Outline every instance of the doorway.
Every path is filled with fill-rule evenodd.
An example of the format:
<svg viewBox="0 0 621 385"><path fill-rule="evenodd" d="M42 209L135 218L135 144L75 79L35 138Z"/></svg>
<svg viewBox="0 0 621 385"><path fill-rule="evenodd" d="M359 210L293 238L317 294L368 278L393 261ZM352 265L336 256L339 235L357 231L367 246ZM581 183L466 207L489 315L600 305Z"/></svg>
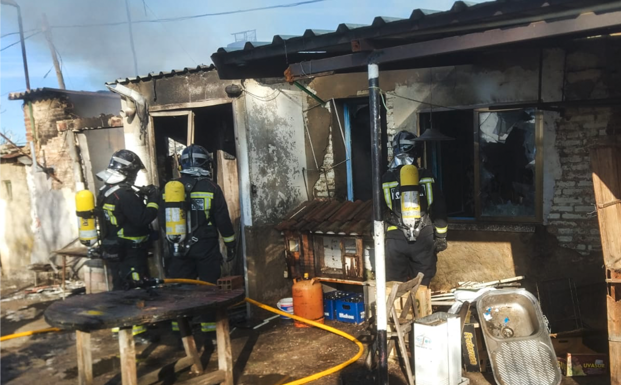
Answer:
<svg viewBox="0 0 621 385"><path fill-rule="evenodd" d="M179 177L181 152L190 144L202 145L211 155L213 160L211 172L211 177L222 189L236 234L236 239L240 240L240 218L239 185L233 111L232 104L228 103L214 106L196 108L185 110L151 112L154 141L154 155L157 173L154 177L162 190L166 183ZM243 258L237 258L234 266L224 266L223 276L243 274ZM221 252L226 256L226 249L221 238ZM165 260L170 257L168 248L164 246ZM241 256L240 247L236 248Z"/></svg>

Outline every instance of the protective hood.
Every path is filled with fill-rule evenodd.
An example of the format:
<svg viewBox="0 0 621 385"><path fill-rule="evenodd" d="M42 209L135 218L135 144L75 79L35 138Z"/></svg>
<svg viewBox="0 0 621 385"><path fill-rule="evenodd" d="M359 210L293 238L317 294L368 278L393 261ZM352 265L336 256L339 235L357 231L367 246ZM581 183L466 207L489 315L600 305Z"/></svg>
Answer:
<svg viewBox="0 0 621 385"><path fill-rule="evenodd" d="M411 157L408 153L402 153L395 156L394 156L389 166L390 169L395 169L401 166L406 165L416 165L415 159Z"/></svg>
<svg viewBox="0 0 621 385"><path fill-rule="evenodd" d="M126 180L127 176L123 174L116 170L110 169L106 169L96 174L97 178L107 184L117 184L122 182Z"/></svg>
<svg viewBox="0 0 621 385"><path fill-rule="evenodd" d="M180 171L180 173L187 175L199 177L211 177L211 172L200 167L193 167Z"/></svg>

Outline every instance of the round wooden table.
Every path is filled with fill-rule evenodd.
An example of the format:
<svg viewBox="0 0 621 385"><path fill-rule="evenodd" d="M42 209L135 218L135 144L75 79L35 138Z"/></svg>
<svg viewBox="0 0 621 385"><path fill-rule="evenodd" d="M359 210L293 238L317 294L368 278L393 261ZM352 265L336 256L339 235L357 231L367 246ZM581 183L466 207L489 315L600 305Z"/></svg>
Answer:
<svg viewBox="0 0 621 385"><path fill-rule="evenodd" d="M201 383L233 385L233 368L229 334L227 308L243 300L245 296L243 289L231 290L222 290L212 286L182 285L184 286L164 286L149 290L137 289L76 296L52 304L45 312L45 319L50 325L63 329L76 331L79 383L89 385L93 384L92 364L90 344L90 332L103 329L120 328L119 339L121 359L122 385L138 385L136 368L135 347L131 326L166 321L177 320L186 353L193 363L192 368L195 372L202 374L203 370L188 319L212 311L216 311L216 333L219 370L202 376Z"/></svg>

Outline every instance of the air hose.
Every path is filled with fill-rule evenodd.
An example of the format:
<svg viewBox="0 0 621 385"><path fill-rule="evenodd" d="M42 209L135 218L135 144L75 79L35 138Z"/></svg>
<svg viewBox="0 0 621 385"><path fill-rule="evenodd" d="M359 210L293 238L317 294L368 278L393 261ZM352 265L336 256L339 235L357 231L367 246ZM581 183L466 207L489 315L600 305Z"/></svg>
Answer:
<svg viewBox="0 0 621 385"><path fill-rule="evenodd" d="M276 314L288 317L307 324L333 333L353 342L358 346L359 350L355 356L344 362L328 369L303 378L290 382L282 385L298 385L305 384L337 372L358 360L362 355L364 351L364 347L361 342L351 335L332 327L310 320L284 312L280 310L261 303L249 298L245 298L245 301L260 308ZM52 327L38 330L8 335L0 338L0 342L16 338L28 336L41 333L54 332L62 331L61 329ZM175 283L184 284L191 284L211 286L215 286L214 284L202 281L189 279L164 279L165 284Z"/></svg>

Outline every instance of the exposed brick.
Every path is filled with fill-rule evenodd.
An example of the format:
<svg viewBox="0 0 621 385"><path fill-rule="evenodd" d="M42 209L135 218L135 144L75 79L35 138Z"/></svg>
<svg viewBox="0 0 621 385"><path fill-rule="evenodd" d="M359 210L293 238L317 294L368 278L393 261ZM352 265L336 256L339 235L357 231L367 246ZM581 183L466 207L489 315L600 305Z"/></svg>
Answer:
<svg viewBox="0 0 621 385"><path fill-rule="evenodd" d="M587 250L587 245L583 244L580 244L576 245L576 247L577 250L583 250L581 251Z"/></svg>
<svg viewBox="0 0 621 385"><path fill-rule="evenodd" d="M573 207L571 206L552 206L551 210L557 212L573 212Z"/></svg>
<svg viewBox="0 0 621 385"><path fill-rule="evenodd" d="M567 243L572 242L573 238L572 236L558 236L557 238L559 242L563 242Z"/></svg>
<svg viewBox="0 0 621 385"><path fill-rule="evenodd" d="M560 219L560 214L558 213L552 213L548 215L548 219Z"/></svg>
<svg viewBox="0 0 621 385"><path fill-rule="evenodd" d="M593 206L575 206L574 208L576 212L591 212L595 211L595 207Z"/></svg>
<svg viewBox="0 0 621 385"><path fill-rule="evenodd" d="M562 229L558 229L557 233L561 235L572 235L578 230L571 228L560 228Z"/></svg>
<svg viewBox="0 0 621 385"><path fill-rule="evenodd" d="M567 189L563 189L563 195L568 196L574 196L578 195L582 196L587 195L593 195L593 190L589 188L565 188Z"/></svg>
<svg viewBox="0 0 621 385"><path fill-rule="evenodd" d="M593 187L593 183L592 180L588 180L586 181L579 181L578 184L579 187Z"/></svg>
<svg viewBox="0 0 621 385"><path fill-rule="evenodd" d="M577 182L571 181L559 181L561 182L557 182L556 185L558 187L564 188L567 187L573 187L575 186Z"/></svg>
<svg viewBox="0 0 621 385"><path fill-rule="evenodd" d="M557 197L553 199L554 204L564 205L581 203L583 202L582 198L574 197L573 198L567 197Z"/></svg>
<svg viewBox="0 0 621 385"><path fill-rule="evenodd" d="M563 213L562 216L563 219L583 219L584 217L583 215L567 213Z"/></svg>

